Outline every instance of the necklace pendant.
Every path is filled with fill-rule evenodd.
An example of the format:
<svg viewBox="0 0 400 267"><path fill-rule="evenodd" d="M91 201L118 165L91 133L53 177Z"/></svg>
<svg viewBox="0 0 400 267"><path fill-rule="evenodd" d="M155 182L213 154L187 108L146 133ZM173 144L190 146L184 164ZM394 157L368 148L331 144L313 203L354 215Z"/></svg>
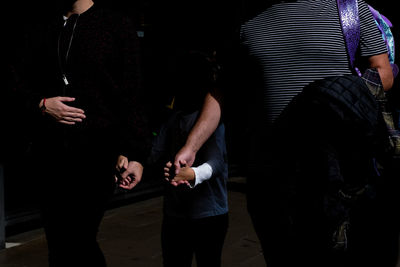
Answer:
<svg viewBox="0 0 400 267"><path fill-rule="evenodd" d="M70 84L69 83L65 75L64 74L62 78L65 84L66 85Z"/></svg>

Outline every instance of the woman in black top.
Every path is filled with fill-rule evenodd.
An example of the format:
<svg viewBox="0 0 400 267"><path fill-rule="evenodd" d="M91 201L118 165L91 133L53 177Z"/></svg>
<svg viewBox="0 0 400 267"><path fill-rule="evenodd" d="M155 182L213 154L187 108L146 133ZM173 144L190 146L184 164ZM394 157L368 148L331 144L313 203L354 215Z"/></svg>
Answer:
<svg viewBox="0 0 400 267"><path fill-rule="evenodd" d="M105 266L104 257L96 241L96 236L108 199L113 192L115 167L119 154L129 158L130 162L124 165L117 163L117 170L135 176L135 182L132 187L141 179L147 141L146 125L138 97L141 88L140 81L140 72L139 49L136 31L130 19L102 8L90 0L65 1L66 12L42 31L35 32L36 40L32 39L33 60L27 67L27 87L30 91L29 107L36 126L34 150L37 154L38 179L41 183L41 197L44 225L48 242L50 266Z"/></svg>

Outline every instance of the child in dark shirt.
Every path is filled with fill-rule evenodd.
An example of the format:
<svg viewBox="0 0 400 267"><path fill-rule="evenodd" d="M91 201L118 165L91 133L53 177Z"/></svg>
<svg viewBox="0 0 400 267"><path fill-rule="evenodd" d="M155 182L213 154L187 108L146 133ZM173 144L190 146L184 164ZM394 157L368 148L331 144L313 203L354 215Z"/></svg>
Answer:
<svg viewBox="0 0 400 267"><path fill-rule="evenodd" d="M162 240L163 262L165 267L174 266L191 266L194 254L198 267L205 267L220 266L222 249L228 226L228 218L227 183L228 173L224 123L221 122L215 131L198 152L193 166L182 166L178 174L175 174L171 164L175 155L184 144L191 129L195 123L200 111L206 93L216 85L217 66L211 58L205 54L198 52L188 52L178 62L178 81L174 83L177 89L172 112L169 118L162 126L159 134L154 141L151 155L153 161L165 165L164 174L166 181L164 200L164 215L162 227Z"/></svg>

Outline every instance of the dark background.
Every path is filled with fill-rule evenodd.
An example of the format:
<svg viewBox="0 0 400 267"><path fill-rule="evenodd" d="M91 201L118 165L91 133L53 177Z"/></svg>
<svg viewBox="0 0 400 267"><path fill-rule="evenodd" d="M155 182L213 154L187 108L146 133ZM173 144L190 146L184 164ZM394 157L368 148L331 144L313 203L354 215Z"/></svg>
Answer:
<svg viewBox="0 0 400 267"><path fill-rule="evenodd" d="M165 86L165 80L173 69L174 65L174 56L181 50L191 47L195 49L216 49L222 53L229 50L237 35L240 23L261 11L264 7L268 5L270 1L242 0L181 0L177 1L159 0L95 0L101 3L126 14L132 18L138 30L144 32L144 37L140 38L142 46L144 77L144 88L143 92L151 120L151 125L155 131L165 112L165 106L171 99L171 94ZM5 203L7 224L10 229L15 225L19 225L36 217L37 206L35 192L35 177L31 176L30 167L30 154L31 132L32 126L25 116L18 87L18 77L12 67L19 54L19 48L23 45L24 33L36 25L40 25L45 23L59 11L59 3L55 0L37 1L26 1L8 1L2 4L1 26L2 60L5 74L0 93L1 134L0 139L0 162L5 163ZM394 25L392 31L398 40L400 23L396 9L391 1L366 1L389 18ZM228 138L228 151L230 155L230 168L235 171L237 154L241 152L233 145L235 132L231 132ZM391 93L392 102L399 106L400 100L397 81ZM147 190L155 185L151 178L143 180L142 190ZM399 44L396 49L396 58L398 63ZM128 198L122 192L122 199ZM230 88L230 90L237 90L240 88Z"/></svg>

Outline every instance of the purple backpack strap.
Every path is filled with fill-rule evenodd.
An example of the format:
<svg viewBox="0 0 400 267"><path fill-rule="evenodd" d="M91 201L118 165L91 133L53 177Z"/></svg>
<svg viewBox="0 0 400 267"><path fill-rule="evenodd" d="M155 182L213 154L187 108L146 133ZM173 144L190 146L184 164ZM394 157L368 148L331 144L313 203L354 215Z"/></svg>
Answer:
<svg viewBox="0 0 400 267"><path fill-rule="evenodd" d="M349 58L351 68L355 70L360 74L355 65L355 61L356 53L358 46L360 38L360 24L359 17L358 4L357 0L337 0L337 3L340 21L342 28L343 34L345 39L345 43Z"/></svg>

